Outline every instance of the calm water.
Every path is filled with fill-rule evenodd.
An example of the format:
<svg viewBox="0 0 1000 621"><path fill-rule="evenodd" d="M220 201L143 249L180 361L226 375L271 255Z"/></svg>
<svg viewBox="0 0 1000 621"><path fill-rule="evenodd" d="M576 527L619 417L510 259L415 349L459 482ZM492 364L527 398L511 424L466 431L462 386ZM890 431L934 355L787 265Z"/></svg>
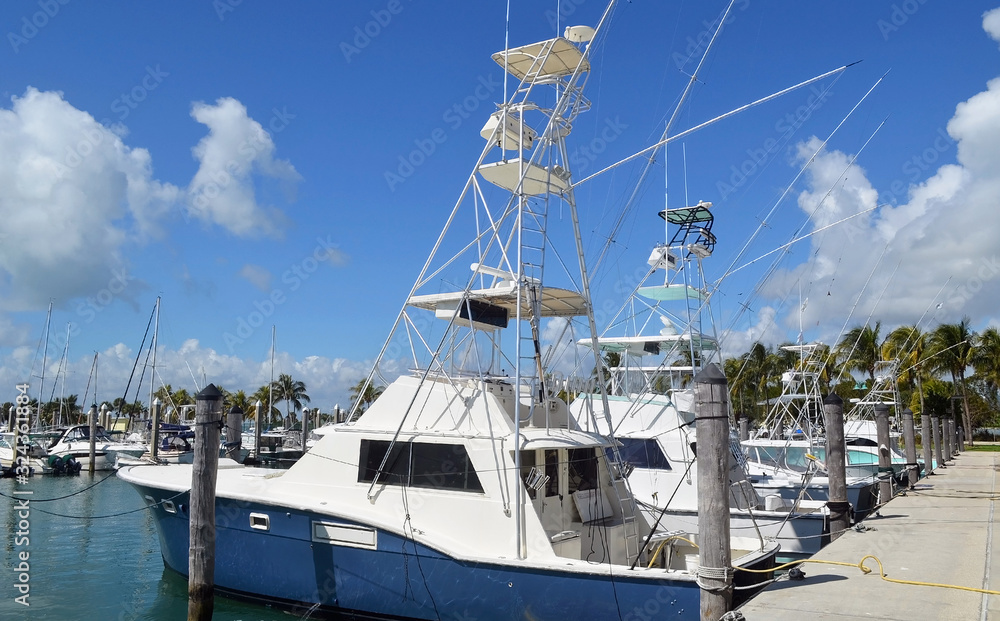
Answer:
<svg viewBox="0 0 1000 621"><path fill-rule="evenodd" d="M32 477L26 485L19 485L12 479L0 479L0 516L3 556L0 584L0 620L18 619L62 621L84 620L153 621L186 619L187 587L185 579L164 568L155 525L138 494L110 472L74 477ZM228 599L216 595L214 619L221 621L289 621L299 617L281 611ZM12 491L32 490L31 500L29 544L27 548L16 544L18 519ZM21 594L16 590L18 555L25 548L29 552L30 608L13 601ZM91 489L65 499L43 502L39 501L78 492L109 476ZM128 511L135 512L108 518L99 517ZM63 517L46 514L42 510L67 516Z"/></svg>

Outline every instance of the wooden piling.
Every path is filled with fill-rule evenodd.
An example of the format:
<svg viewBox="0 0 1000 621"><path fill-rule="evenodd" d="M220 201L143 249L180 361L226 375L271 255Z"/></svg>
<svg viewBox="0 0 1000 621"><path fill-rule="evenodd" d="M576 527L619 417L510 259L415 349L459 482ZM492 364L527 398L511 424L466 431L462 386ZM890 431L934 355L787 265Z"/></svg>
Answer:
<svg viewBox="0 0 1000 621"><path fill-rule="evenodd" d="M243 411L239 406L233 405L228 414L226 424L226 453L228 458L239 461L239 456L241 451Z"/></svg>
<svg viewBox="0 0 1000 621"><path fill-rule="evenodd" d="M930 427L931 423L931 417L926 413L921 413L921 438L923 450L924 466L924 472L925 476L933 474L933 434Z"/></svg>
<svg viewBox="0 0 1000 621"><path fill-rule="evenodd" d="M952 420L947 417L941 418L942 432L942 448L945 462L953 461L952 438L951 428Z"/></svg>
<svg viewBox="0 0 1000 621"><path fill-rule="evenodd" d="M932 414L931 418L932 440L935 460L937 465L935 469L946 468L943 457L943 449L941 443L941 430L938 416Z"/></svg>
<svg viewBox="0 0 1000 621"><path fill-rule="evenodd" d="M908 488L913 489L919 478L919 465L917 462L917 452L915 442L915 435L913 413L911 409L908 408L903 410L901 417L902 423L905 448L906 465L908 477Z"/></svg>
<svg viewBox="0 0 1000 621"><path fill-rule="evenodd" d="M307 449L306 445L308 437L310 425L310 419L309 421L310 412L308 408L304 408L302 412L301 448L303 456Z"/></svg>
<svg viewBox="0 0 1000 621"><path fill-rule="evenodd" d="M260 466L260 447L262 427L261 410L262 402L258 399L255 403L254 440L254 463Z"/></svg>
<svg viewBox="0 0 1000 621"><path fill-rule="evenodd" d="M875 414L878 448L878 473L880 504L886 504L893 497L893 474L891 457L888 412L888 406L882 403L875 405Z"/></svg>
<svg viewBox="0 0 1000 621"><path fill-rule="evenodd" d="M98 414L96 403L90 409L88 414L89 432L89 462L88 472L93 475L96 468L96 441L97 419Z"/></svg>
<svg viewBox="0 0 1000 621"><path fill-rule="evenodd" d="M954 456L958 456L960 453L959 446L958 423L958 419L953 419L951 423L951 431L953 454Z"/></svg>
<svg viewBox="0 0 1000 621"><path fill-rule="evenodd" d="M158 397L152 402L152 426L150 438L150 457L155 463L158 459L159 443L160 442L159 427L161 416L162 404Z"/></svg>
<svg viewBox="0 0 1000 621"><path fill-rule="evenodd" d="M211 621L214 605L215 521L215 489L218 467L219 445L222 409L222 394L214 384L210 384L196 396L195 416L196 420L194 456L190 497L190 521L189 586L188 621Z"/></svg>
<svg viewBox="0 0 1000 621"><path fill-rule="evenodd" d="M823 400L827 439L826 456L826 463L829 485L827 505L830 511L830 523L831 541L835 540L851 526L851 509L847 494L846 475L846 449L844 433L843 400L837 393L832 393Z"/></svg>
<svg viewBox="0 0 1000 621"><path fill-rule="evenodd" d="M716 364L711 363L695 376L695 396L698 486L699 544L699 585L701 589L700 607L701 621L716 621L730 610L733 590L733 573L731 557L728 492L729 482L729 445L728 390L725 376Z"/></svg>
<svg viewBox="0 0 1000 621"><path fill-rule="evenodd" d="M739 427L739 437L741 442L745 441L749 439L749 421L746 417L746 415L740 418Z"/></svg>
<svg viewBox="0 0 1000 621"><path fill-rule="evenodd" d="M964 453L965 449L965 433L964 428L960 426L958 429L958 437L959 451Z"/></svg>

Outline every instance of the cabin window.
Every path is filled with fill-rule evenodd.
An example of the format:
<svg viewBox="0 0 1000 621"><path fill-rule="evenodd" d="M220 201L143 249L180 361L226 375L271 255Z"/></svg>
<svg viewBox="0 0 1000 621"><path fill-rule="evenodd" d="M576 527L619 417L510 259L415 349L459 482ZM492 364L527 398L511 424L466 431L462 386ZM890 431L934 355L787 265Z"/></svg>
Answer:
<svg viewBox="0 0 1000 621"><path fill-rule="evenodd" d="M544 450L545 462L545 474L548 478L545 489L545 497L557 496L559 493L559 470L558 472L559 463L558 450Z"/></svg>
<svg viewBox="0 0 1000 621"><path fill-rule="evenodd" d="M598 488L597 465L597 457L594 449L590 448L569 449L569 487L568 492L571 494L579 490L589 490Z"/></svg>
<svg viewBox="0 0 1000 621"><path fill-rule="evenodd" d="M378 479L378 483L425 488L484 492L464 445L411 442L396 442ZM359 464L359 482L372 482L389 449L391 442L362 439Z"/></svg>
<svg viewBox="0 0 1000 621"><path fill-rule="evenodd" d="M669 462L655 439L629 438L617 438L621 445L618 449L621 460L637 468L668 470L672 469ZM614 456L613 451L610 447L605 450L609 460L613 462Z"/></svg>

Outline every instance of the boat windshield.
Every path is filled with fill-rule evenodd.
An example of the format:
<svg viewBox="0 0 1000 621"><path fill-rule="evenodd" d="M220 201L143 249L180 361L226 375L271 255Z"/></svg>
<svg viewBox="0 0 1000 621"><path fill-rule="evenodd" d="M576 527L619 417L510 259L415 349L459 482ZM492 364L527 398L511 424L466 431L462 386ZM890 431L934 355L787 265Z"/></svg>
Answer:
<svg viewBox="0 0 1000 621"><path fill-rule="evenodd" d="M800 472L806 472L809 467L811 461L806 455L812 455L821 461L825 460L825 451L823 447L815 446L811 447L801 446L756 446L758 461L763 464Z"/></svg>
<svg viewBox="0 0 1000 621"><path fill-rule="evenodd" d="M617 438L621 445L618 450L622 460L636 468L667 470L672 470L669 462L655 439L633 438ZM613 450L609 446L606 451L609 462L614 460Z"/></svg>

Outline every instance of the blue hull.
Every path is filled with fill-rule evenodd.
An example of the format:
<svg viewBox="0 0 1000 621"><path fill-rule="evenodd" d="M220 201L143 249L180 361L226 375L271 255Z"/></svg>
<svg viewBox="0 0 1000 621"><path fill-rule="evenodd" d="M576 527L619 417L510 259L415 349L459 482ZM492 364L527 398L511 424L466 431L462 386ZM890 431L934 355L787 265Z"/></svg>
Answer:
<svg viewBox="0 0 1000 621"><path fill-rule="evenodd" d="M584 574L459 561L383 529L377 532L377 550L312 541L312 521L351 523L329 517L270 505L217 498L215 588L239 597L281 605L288 608L383 619L530 619L535 621L573 619L699 619L699 590L694 582L644 577L607 579L607 573ZM187 577L189 544L188 496L135 485L140 494L156 500L172 498L176 508L172 514L159 505L151 509L157 525L163 558L168 567ZM250 529L250 512L270 515L270 531Z"/></svg>

